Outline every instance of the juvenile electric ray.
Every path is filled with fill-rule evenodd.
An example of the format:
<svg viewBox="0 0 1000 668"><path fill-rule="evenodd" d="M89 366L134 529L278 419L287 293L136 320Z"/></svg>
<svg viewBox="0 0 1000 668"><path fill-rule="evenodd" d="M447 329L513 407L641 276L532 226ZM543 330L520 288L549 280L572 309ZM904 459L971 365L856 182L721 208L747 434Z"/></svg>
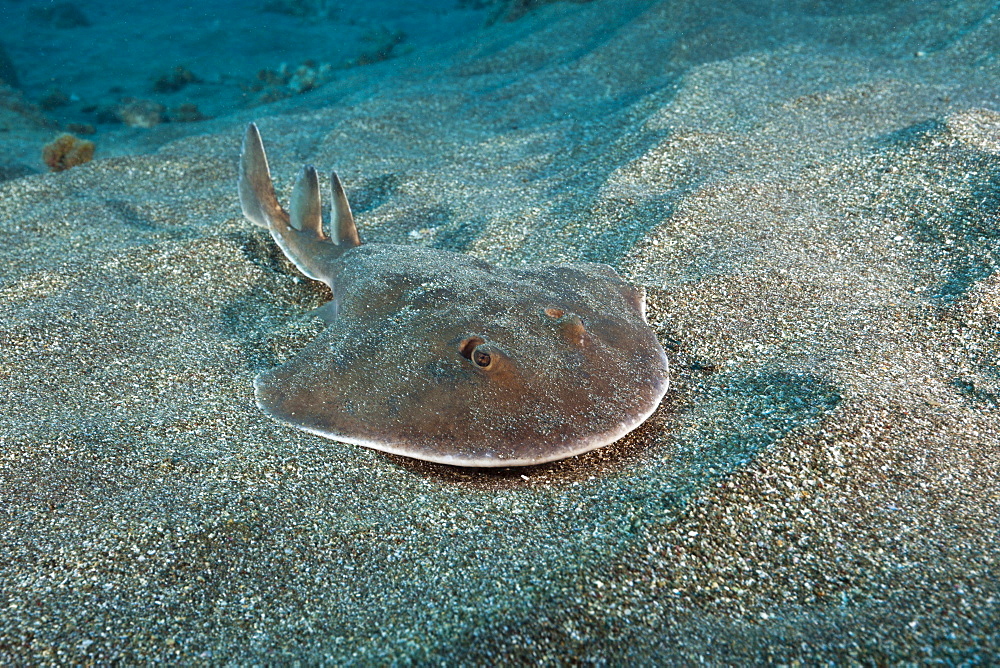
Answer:
<svg viewBox="0 0 1000 668"><path fill-rule="evenodd" d="M295 184L288 213L278 203L258 129L250 123L243 140L238 185L243 214L251 221L268 228L276 243L303 274L330 286L335 297L318 312L328 327L293 359L258 376L255 382L257 405L275 420L324 437L419 459L455 465L485 467L537 464L567 457L610 444L639 425L654 411L668 388L667 360L663 349L645 319L645 290L627 285L610 266L599 264L543 264L510 270L458 253L392 244L361 244L341 182L334 172L331 177L332 203L328 232L324 231L317 173L313 166L304 167Z"/></svg>

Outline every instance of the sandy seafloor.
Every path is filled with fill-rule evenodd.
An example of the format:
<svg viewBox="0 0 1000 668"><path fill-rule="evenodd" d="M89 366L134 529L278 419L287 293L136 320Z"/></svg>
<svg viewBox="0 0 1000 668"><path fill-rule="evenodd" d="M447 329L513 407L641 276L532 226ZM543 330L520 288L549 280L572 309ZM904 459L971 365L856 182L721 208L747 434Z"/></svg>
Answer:
<svg viewBox="0 0 1000 668"><path fill-rule="evenodd" d="M0 663L421 663L825 662L986 664L1000 660L1000 147L1000 8L993 2L638 2L547 5L514 22L456 30L451 41L427 39L385 63L346 69L314 92L257 107L207 100L215 119L153 128L97 128L98 160L60 174L30 174L0 184ZM649 292L650 319L671 357L673 387L653 419L622 441L584 456L533 468L481 471L426 464L308 435L269 421L253 404L252 379L305 345L321 326L306 315L328 295L282 259L267 234L241 218L234 185L240 134L247 120L259 121L283 197L302 162L340 171L365 239L459 250L503 265L582 259L607 262ZM37 148L57 130L9 112L5 161L41 173ZM4 38L29 100L43 95L42 75L23 59L29 47Z"/></svg>

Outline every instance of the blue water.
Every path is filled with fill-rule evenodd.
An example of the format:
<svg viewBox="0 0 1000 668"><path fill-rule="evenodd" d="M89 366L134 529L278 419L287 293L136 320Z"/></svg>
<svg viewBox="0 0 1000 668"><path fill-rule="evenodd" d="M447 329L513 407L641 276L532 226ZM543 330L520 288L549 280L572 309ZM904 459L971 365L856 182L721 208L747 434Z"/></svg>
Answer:
<svg viewBox="0 0 1000 668"><path fill-rule="evenodd" d="M195 2L175 0L153 3L123 3L112 0L93 0L73 3L50 1L17 2L9 0L0 3L0 18L6 27L0 45L7 55L7 69L0 65L0 79L8 79L55 124L92 127L96 134L112 130L124 121L117 109L123 100L140 100L164 107L160 122L187 122L200 117L216 117L301 93L341 76L351 68L367 66L427 48L480 29L489 17L490 9L452 0L428 0L351 3L322 0L263 0L256 2Z"/></svg>

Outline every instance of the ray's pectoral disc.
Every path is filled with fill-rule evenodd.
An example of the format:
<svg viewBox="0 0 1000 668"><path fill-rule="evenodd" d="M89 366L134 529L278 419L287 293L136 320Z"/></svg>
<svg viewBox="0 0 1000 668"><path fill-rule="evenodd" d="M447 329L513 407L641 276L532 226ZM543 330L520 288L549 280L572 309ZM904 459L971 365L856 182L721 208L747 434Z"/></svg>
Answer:
<svg viewBox="0 0 1000 668"><path fill-rule="evenodd" d="M246 217L268 227L279 246L305 275L330 284L336 300L323 309L327 328L292 360L259 376L255 384L259 406L276 420L325 437L426 460L464 466L502 466L534 464L563 458L609 444L642 423L656 408L668 388L667 359L645 318L643 291L626 284L609 266L585 263L505 269L462 254L389 244L361 244L341 184L334 174L332 216L324 231L315 169L307 168L297 182L290 215L277 203L257 129L251 124L245 137L240 169L240 195Z"/></svg>

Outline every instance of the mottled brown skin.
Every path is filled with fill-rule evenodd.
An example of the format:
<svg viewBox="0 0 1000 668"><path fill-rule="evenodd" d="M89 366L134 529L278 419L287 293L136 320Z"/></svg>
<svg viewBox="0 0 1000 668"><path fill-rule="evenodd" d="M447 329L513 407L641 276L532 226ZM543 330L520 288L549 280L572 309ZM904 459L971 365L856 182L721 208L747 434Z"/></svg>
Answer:
<svg viewBox="0 0 1000 668"><path fill-rule="evenodd" d="M468 466L501 466L534 464L563 458L613 442L645 420L659 403L668 386L667 362L662 348L644 318L644 292L625 283L612 268L600 264L536 265L519 269L500 268L470 256L416 247L381 244L355 245L356 234L343 218L331 222L341 243L310 237L299 247L295 235L317 230L313 176L301 177L293 209L307 213L290 217L270 205L256 152L256 127L250 126L241 167L241 195L255 193L255 199L243 204L249 218L256 220L263 211L271 233L300 268L332 286L335 298L327 329L289 362L260 375L255 384L259 406L275 419L327 437L429 461ZM336 182L334 206L345 212L346 198L339 203Z"/></svg>

